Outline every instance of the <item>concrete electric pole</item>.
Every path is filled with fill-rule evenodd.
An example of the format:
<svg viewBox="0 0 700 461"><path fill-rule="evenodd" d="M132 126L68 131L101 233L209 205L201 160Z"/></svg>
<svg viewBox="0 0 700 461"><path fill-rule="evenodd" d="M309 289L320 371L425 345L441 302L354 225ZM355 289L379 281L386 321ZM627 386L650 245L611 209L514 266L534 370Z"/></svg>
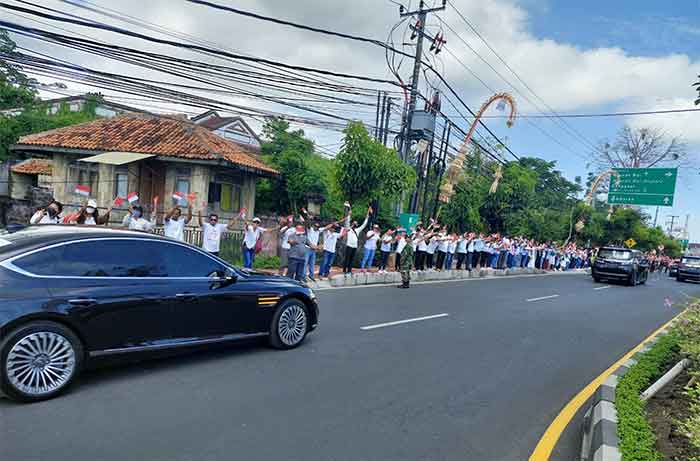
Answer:
<svg viewBox="0 0 700 461"><path fill-rule="evenodd" d="M444 42L444 37L430 37L425 34L425 26L428 13L439 11L446 9L446 0L443 0L442 6L431 8L425 8L425 2L421 0L418 9L413 11L405 11L403 6L400 7L400 17L417 16L417 21L413 27L413 35L417 40L409 102L404 125L402 129L403 136L403 140L401 148L400 157L404 162L408 162L412 136L412 129L415 110L418 96L419 82L422 61L424 37L431 40L438 50ZM410 211L415 212L417 206L416 193L414 193L410 206Z"/></svg>

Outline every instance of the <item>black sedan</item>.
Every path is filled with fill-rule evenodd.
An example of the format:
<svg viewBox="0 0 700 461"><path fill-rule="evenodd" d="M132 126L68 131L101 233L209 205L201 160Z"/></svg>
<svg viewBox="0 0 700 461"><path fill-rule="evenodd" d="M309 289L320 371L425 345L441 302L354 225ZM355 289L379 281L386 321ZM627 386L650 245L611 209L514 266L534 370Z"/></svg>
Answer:
<svg viewBox="0 0 700 461"><path fill-rule="evenodd" d="M677 281L682 282L687 280L700 281L700 256L683 256L677 266L676 275Z"/></svg>
<svg viewBox="0 0 700 461"><path fill-rule="evenodd" d="M144 233L91 227L29 226L15 233L0 235L0 390L8 397L23 401L43 400L56 396L69 386L84 366L97 359L132 353L145 353L257 337L268 337L273 348L286 349L297 347L318 323L318 308L313 290L291 279L236 268L196 247L166 238Z"/></svg>

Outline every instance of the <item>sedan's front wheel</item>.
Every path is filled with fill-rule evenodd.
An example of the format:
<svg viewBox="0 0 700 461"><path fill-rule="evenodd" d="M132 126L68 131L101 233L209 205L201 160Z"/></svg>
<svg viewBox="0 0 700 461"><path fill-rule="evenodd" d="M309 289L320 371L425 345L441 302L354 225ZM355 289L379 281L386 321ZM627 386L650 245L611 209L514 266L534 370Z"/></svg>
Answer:
<svg viewBox="0 0 700 461"><path fill-rule="evenodd" d="M0 383L3 393L13 399L26 402L45 400L56 396L67 389L79 372L82 364L83 349L80 341L75 334L61 324L44 321L39 321L26 324L10 332L0 344L0 363L2 367L0 375Z"/></svg>
<svg viewBox="0 0 700 461"><path fill-rule="evenodd" d="M289 299L282 303L277 310L273 318L270 333L270 342L273 347L280 349L290 349L298 346L304 339L308 331L309 322L307 310L305 305L302 301L295 299Z"/></svg>

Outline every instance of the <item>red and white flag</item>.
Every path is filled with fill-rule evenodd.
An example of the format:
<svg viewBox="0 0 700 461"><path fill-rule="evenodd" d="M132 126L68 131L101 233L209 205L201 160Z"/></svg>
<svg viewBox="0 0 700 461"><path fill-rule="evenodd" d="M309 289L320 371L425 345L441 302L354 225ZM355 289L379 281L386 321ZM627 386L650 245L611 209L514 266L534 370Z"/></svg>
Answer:
<svg viewBox="0 0 700 461"><path fill-rule="evenodd" d="M172 198L177 201L180 202L183 200L184 200L184 194L180 192L175 192L172 194Z"/></svg>
<svg viewBox="0 0 700 461"><path fill-rule="evenodd" d="M119 207L124 203L124 199L120 197L116 197L113 203L114 208L115 207Z"/></svg>
<svg viewBox="0 0 700 461"><path fill-rule="evenodd" d="M131 192L127 194L127 199L130 204L132 204L140 199L139 198L138 194L135 192Z"/></svg>
<svg viewBox="0 0 700 461"><path fill-rule="evenodd" d="M187 194L187 201L190 202L195 202L195 201L197 197L197 193L195 192Z"/></svg>
<svg viewBox="0 0 700 461"><path fill-rule="evenodd" d="M91 191L89 186L80 185L76 185L74 191L75 194L87 197L90 195L90 191Z"/></svg>
<svg viewBox="0 0 700 461"><path fill-rule="evenodd" d="M244 206L242 209L241 207L239 214L241 218L241 219L245 219L247 210Z"/></svg>

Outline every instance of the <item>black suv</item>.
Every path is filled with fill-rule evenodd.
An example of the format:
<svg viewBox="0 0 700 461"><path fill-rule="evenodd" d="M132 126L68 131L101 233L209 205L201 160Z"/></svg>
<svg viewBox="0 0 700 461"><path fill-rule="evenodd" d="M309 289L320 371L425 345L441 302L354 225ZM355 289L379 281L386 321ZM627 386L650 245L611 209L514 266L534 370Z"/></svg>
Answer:
<svg viewBox="0 0 700 461"><path fill-rule="evenodd" d="M644 284L648 278L649 264L644 254L639 251L626 248L616 247L602 247L599 251L591 270L594 281L599 282L604 279L625 281L632 286L639 284Z"/></svg>
<svg viewBox="0 0 700 461"><path fill-rule="evenodd" d="M700 281L700 256L683 256L677 266L676 275L677 281L682 282L688 280Z"/></svg>

